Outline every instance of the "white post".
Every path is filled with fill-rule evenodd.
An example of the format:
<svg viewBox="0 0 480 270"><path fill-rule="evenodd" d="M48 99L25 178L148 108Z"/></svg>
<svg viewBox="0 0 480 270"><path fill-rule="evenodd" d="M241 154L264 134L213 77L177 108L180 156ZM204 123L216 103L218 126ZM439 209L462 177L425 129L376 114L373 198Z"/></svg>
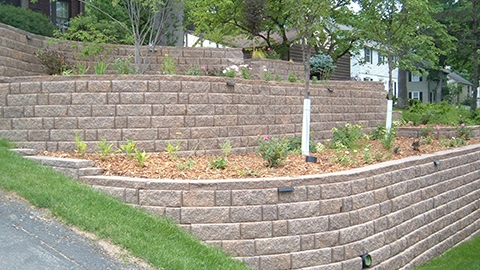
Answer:
<svg viewBox="0 0 480 270"><path fill-rule="evenodd" d="M393 106L393 100L387 100L387 107L386 124L386 131L387 135L389 133L392 126L392 122Z"/></svg>
<svg viewBox="0 0 480 270"><path fill-rule="evenodd" d="M309 143L310 123L310 99L306 98L304 99L303 110L303 115L302 136L302 142L301 146L302 150L302 155L309 155Z"/></svg>

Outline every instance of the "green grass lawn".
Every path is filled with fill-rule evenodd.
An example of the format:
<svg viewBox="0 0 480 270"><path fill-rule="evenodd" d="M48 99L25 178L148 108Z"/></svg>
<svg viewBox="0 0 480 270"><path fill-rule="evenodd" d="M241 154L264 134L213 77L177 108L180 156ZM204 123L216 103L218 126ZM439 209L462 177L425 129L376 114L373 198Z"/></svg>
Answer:
<svg viewBox="0 0 480 270"><path fill-rule="evenodd" d="M425 264L415 267L415 270L476 270L480 269L480 236L477 237L456 247L449 250L440 256L436 258Z"/></svg>
<svg viewBox="0 0 480 270"><path fill-rule="evenodd" d="M127 205L116 199L94 190L88 186L81 184L55 172L50 168L39 165L8 150L9 144L6 140L0 140L0 186L2 190L14 192L36 206L49 209L52 213L68 224L74 225L84 230L92 232L101 238L109 239L114 243L130 251L132 255L142 258L152 265L160 269L248 269L243 263L232 259L219 249L204 245L195 238L177 227L174 223L165 218L160 218L149 214L141 210Z"/></svg>

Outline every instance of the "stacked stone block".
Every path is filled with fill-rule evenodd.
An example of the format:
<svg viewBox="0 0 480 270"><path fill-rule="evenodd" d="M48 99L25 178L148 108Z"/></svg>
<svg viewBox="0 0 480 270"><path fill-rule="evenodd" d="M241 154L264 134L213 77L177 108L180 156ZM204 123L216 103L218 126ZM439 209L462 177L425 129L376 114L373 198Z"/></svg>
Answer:
<svg viewBox="0 0 480 270"><path fill-rule="evenodd" d="M303 110L303 84L283 83L258 83L258 81L235 79L235 86L225 84L229 79L215 77L137 76L104 75L94 76L35 77L11 79L9 83L0 83L0 137L17 142L21 147L52 151L73 151L75 147L75 133L88 144L87 151L94 151L97 147L96 143L105 138L117 148L128 139L135 140L139 149L149 152L163 152L167 142L179 141L183 151L220 153L220 146L228 139L236 152L253 151L259 135L280 136L300 136ZM311 114L311 129L314 139L321 141L331 137L331 128L348 123L359 123L369 130L384 121L385 103L382 94L384 89L380 83L350 82L340 82L330 81L328 87L335 88L334 92L328 91L325 85L312 85L310 91L312 103Z"/></svg>
<svg viewBox="0 0 480 270"><path fill-rule="evenodd" d="M382 163L349 171L291 178L224 180L174 180L97 176L80 176L79 181L106 192L130 204L137 205L155 214L167 216L206 243L220 248L255 269L362 269L361 254L369 253L373 258L373 269L410 269L439 255L455 245L480 234L480 146L474 145L447 151ZM281 187L294 187L293 192L278 192ZM437 166L433 161L441 161Z"/></svg>

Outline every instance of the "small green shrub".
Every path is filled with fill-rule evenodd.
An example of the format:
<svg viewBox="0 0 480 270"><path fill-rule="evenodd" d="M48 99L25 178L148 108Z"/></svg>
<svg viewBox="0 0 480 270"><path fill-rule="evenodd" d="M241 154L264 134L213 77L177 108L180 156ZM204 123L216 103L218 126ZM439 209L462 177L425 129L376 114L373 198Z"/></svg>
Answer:
<svg viewBox="0 0 480 270"><path fill-rule="evenodd" d="M298 81L298 79L296 75L292 73L291 72L288 76L288 81L292 83L294 83Z"/></svg>
<svg viewBox="0 0 480 270"><path fill-rule="evenodd" d="M259 138L257 151L266 162L266 167L277 167L283 164L286 159L288 155L288 144L285 139L281 140L281 139L275 137L269 138L268 136L264 136L261 140Z"/></svg>
<svg viewBox="0 0 480 270"><path fill-rule="evenodd" d="M269 71L265 70L263 73L264 80L266 81L270 81L271 79L271 75L273 74Z"/></svg>
<svg viewBox="0 0 480 270"><path fill-rule="evenodd" d="M199 76L203 74L204 74L205 70L200 67L196 66L191 66L185 73L185 75L194 76ZM201 66L204 68L205 68L205 66Z"/></svg>
<svg viewBox="0 0 480 270"><path fill-rule="evenodd" d="M169 155L172 160L178 160L178 152L181 148L181 146L179 142L177 140L174 146L171 142L167 142L167 144L165 148L165 150Z"/></svg>
<svg viewBox="0 0 480 270"><path fill-rule="evenodd" d="M140 150L136 149L135 152L135 157L137 161L138 166L141 168L145 167L145 163L147 159L151 156L147 154L146 153L145 151L141 152Z"/></svg>
<svg viewBox="0 0 480 270"><path fill-rule="evenodd" d="M280 82L284 80L283 79L281 75L277 74L275 74L275 80L276 82Z"/></svg>
<svg viewBox="0 0 480 270"><path fill-rule="evenodd" d="M45 67L45 70L48 75L61 75L68 70L72 70L71 66L68 62L64 53L62 52L56 51L50 48L44 48L35 53L36 56L39 60L41 64Z"/></svg>
<svg viewBox="0 0 480 270"><path fill-rule="evenodd" d="M472 133L473 132L471 128L467 127L463 122L461 125L456 128L457 137L462 138L466 140L469 140Z"/></svg>
<svg viewBox="0 0 480 270"><path fill-rule="evenodd" d="M242 67L244 66L240 67L240 69L242 76L243 79L251 79L251 76L247 67Z"/></svg>
<svg viewBox="0 0 480 270"><path fill-rule="evenodd" d="M5 5L0 2L0 23L6 24L34 34L36 34L48 37L52 37L56 27L51 23L49 18L42 13L33 11L33 10L17 7L10 5Z"/></svg>
<svg viewBox="0 0 480 270"><path fill-rule="evenodd" d="M98 153L101 157L102 160L105 161L107 160L109 155L111 155L112 151L113 144L108 144L106 138L102 138L101 141L102 142L97 142L97 146L101 149L98 152Z"/></svg>
<svg viewBox="0 0 480 270"><path fill-rule="evenodd" d="M75 132L75 135L76 149L74 150L75 152L76 153L83 156L85 154L87 146L86 143L79 138L78 132Z"/></svg>
<svg viewBox="0 0 480 270"><path fill-rule="evenodd" d="M81 62L78 62L76 68L76 72L74 72L78 75L85 75L87 72L89 68L85 63Z"/></svg>
<svg viewBox="0 0 480 270"><path fill-rule="evenodd" d="M352 125L348 123L342 127L335 127L332 129L333 135L330 147L334 149L341 149L345 148L352 149L357 149L360 145L360 140L364 138L364 136L361 132L362 128L360 125Z"/></svg>
<svg viewBox="0 0 480 270"><path fill-rule="evenodd" d="M228 163L228 161L227 159L222 157L219 157L209 162L209 168L221 169L225 169Z"/></svg>
<svg viewBox="0 0 480 270"><path fill-rule="evenodd" d="M176 67L175 63L173 59L169 54L165 54L164 58L163 59L163 63L161 66L161 70L163 74L170 75L175 75L176 73Z"/></svg>
<svg viewBox="0 0 480 270"><path fill-rule="evenodd" d="M126 139L127 143L125 144L121 144L120 147L121 151L125 153L127 159L132 157L135 152L136 148L136 143L132 140Z"/></svg>
<svg viewBox="0 0 480 270"><path fill-rule="evenodd" d="M310 72L314 77L318 77L319 80L328 80L336 67L332 58L328 55L322 54L317 54L319 55L312 56L310 60L310 66L311 64Z"/></svg>
<svg viewBox="0 0 480 270"><path fill-rule="evenodd" d="M116 58L113 63L112 65L114 70L116 70L118 74L134 74L136 73L134 68L132 67L131 58L133 57L129 56L128 57L122 58Z"/></svg>
<svg viewBox="0 0 480 270"><path fill-rule="evenodd" d="M95 74L97 75L101 75L105 74L108 67L108 64L103 61L98 61L94 67Z"/></svg>

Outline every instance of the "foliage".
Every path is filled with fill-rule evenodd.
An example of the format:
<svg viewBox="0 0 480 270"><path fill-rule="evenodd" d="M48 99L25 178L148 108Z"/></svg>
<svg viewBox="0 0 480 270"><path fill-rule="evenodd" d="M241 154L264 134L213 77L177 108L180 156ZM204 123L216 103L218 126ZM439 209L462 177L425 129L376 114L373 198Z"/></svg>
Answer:
<svg viewBox="0 0 480 270"><path fill-rule="evenodd" d="M439 55L444 55L453 48L452 43L447 43L453 39L447 34L442 26L432 18L433 6L429 4L429 1L417 0L402 1L396 0L357 0L361 8L358 13L359 17L359 27L363 40L375 44L375 49L385 56L389 72L388 100L393 98L393 86L392 73L395 68L399 67L403 69L422 72L431 67L436 67ZM435 39L432 35L442 40L445 45L441 48L436 46Z"/></svg>
<svg viewBox="0 0 480 270"><path fill-rule="evenodd" d="M206 73L206 67L204 66L198 67L200 66L191 66L185 73L186 75L195 76L205 75Z"/></svg>
<svg viewBox="0 0 480 270"><path fill-rule="evenodd" d="M189 169L197 164L192 160L188 159L187 161L183 163L179 163L177 166L179 170L184 170Z"/></svg>
<svg viewBox="0 0 480 270"><path fill-rule="evenodd" d="M402 112L402 117L405 122L411 122L415 125L425 125L429 124L434 125L456 125L463 123L472 124L476 122L474 114L472 114L470 110L462 107L457 107L448 103L444 101L438 104L429 103L427 104L415 101L410 103L410 105L407 109Z"/></svg>
<svg viewBox="0 0 480 270"><path fill-rule="evenodd" d="M301 154L302 150L301 147L302 137L300 136L296 136L292 137L289 137L285 138L285 140L287 144L287 151L290 152ZM316 144L315 140L311 136L313 132L311 132L309 138L309 152L311 153L315 153L317 152L316 148Z"/></svg>
<svg viewBox="0 0 480 270"><path fill-rule="evenodd" d="M143 168L145 166L145 162L147 161L150 156L150 155L145 152L146 151L141 152L140 150L136 149L135 150L135 157L137 161L138 166L141 168Z"/></svg>
<svg viewBox="0 0 480 270"><path fill-rule="evenodd" d="M275 81L277 82L281 82L283 79L281 75L277 74L275 74Z"/></svg>
<svg viewBox="0 0 480 270"><path fill-rule="evenodd" d="M114 44L133 44L133 39L131 33L119 23L112 23L112 19L107 17L103 18L98 18L95 14L86 13L89 15L78 15L70 20L68 30L62 33L58 33L60 39L84 42L85 44L90 43L98 43L103 44L107 43ZM110 5L109 10L114 9ZM109 4L106 0L104 4Z"/></svg>
<svg viewBox="0 0 480 270"><path fill-rule="evenodd" d="M97 146L101 149L96 153L100 154L102 160L105 161L109 158L107 157L112 154L112 150L113 144L108 144L106 138L102 138L100 142L97 142Z"/></svg>
<svg viewBox="0 0 480 270"><path fill-rule="evenodd" d="M50 75L62 75L64 71L73 69L66 59L65 53L57 51L47 47L36 52L36 56L40 62L45 68L46 73Z"/></svg>
<svg viewBox="0 0 480 270"><path fill-rule="evenodd" d="M381 143L384 149L388 150L392 150L394 145L395 137L396 133L394 128L391 128L386 135L382 138L381 139Z"/></svg>
<svg viewBox="0 0 480 270"><path fill-rule="evenodd" d="M243 79L251 79L251 76L247 67L241 66L240 69L242 76Z"/></svg>
<svg viewBox="0 0 480 270"><path fill-rule="evenodd" d="M176 73L176 67L175 63L173 59L169 54L165 54L164 59L163 57L163 62L160 68L163 74L170 75L175 75Z"/></svg>
<svg viewBox="0 0 480 270"><path fill-rule="evenodd" d="M32 10L3 4L0 1L0 23L6 24L21 29L30 33L36 34L48 37L52 37L54 32L56 28L50 21L48 17L39 12L36 12Z"/></svg>
<svg viewBox="0 0 480 270"><path fill-rule="evenodd" d="M360 145L360 140L365 136L361 133L362 127L359 125L352 125L348 123L343 126L339 127L335 127L332 129L333 135L332 139L330 142L330 147L334 149L345 149L343 148L352 149L357 149Z"/></svg>
<svg viewBox="0 0 480 270"><path fill-rule="evenodd" d="M311 68L310 70L310 74L315 76L316 78L318 75L318 79L323 80L328 80L336 67L331 56L323 54L318 54L316 55L311 57L310 60L310 64Z"/></svg>
<svg viewBox="0 0 480 270"><path fill-rule="evenodd" d="M315 27L317 35L311 39L313 45L331 55L335 60L352 48L356 39L353 31L339 30L338 24L351 25L354 15L352 11L346 7L350 2L350 0L321 1L307 0L298 1L294 0L271 1L263 0L241 0L237 1L207 0L185 0L186 21L190 28L207 39L219 43L235 43L238 38L258 39L266 48L270 48L271 53L267 52L267 58L274 59L282 59L289 50L291 46L300 40L302 35L290 35L293 29L299 30L298 19L304 17L315 18L315 23L309 24L312 28ZM309 12L311 16L303 16ZM276 35L281 39L275 39Z"/></svg>
<svg viewBox="0 0 480 270"><path fill-rule="evenodd" d="M264 80L268 82L269 80L270 82L271 78L272 72L265 70L263 73Z"/></svg>
<svg viewBox="0 0 480 270"><path fill-rule="evenodd" d="M298 81L298 79L296 75L292 73L291 72L288 76L288 81L292 83L294 83Z"/></svg>
<svg viewBox="0 0 480 270"><path fill-rule="evenodd" d="M76 67L76 71L75 73L79 75L85 75L87 72L89 68L85 63L81 62L80 62L78 63L77 63Z"/></svg>
<svg viewBox="0 0 480 270"><path fill-rule="evenodd" d="M118 74L134 74L136 73L134 68L132 67L131 60L132 57L130 56L123 58L117 58L115 59L113 65L112 63L113 68L117 71Z"/></svg>
<svg viewBox="0 0 480 270"><path fill-rule="evenodd" d="M468 140L470 137L473 131L472 129L468 127L463 123L461 125L456 128L457 137L462 138L466 140Z"/></svg>
<svg viewBox="0 0 480 270"><path fill-rule="evenodd" d="M87 146L86 143L79 138L78 132L75 132L75 136L76 148L74 151L76 151L74 152L82 156L85 154Z"/></svg>
<svg viewBox="0 0 480 270"><path fill-rule="evenodd" d="M95 64L94 69L96 75L101 75L105 74L109 64L103 61L99 61Z"/></svg>
<svg viewBox="0 0 480 270"><path fill-rule="evenodd" d="M180 142L178 141L177 140L174 146L171 142L167 142L165 149L165 150L169 155L171 159L176 160L178 159L178 152L181 148Z"/></svg>
<svg viewBox="0 0 480 270"><path fill-rule="evenodd" d="M257 151L266 162L266 167L276 167L281 166L286 159L288 154L288 142L284 139L280 139L276 137L269 138L268 136L264 136L264 137L258 140L258 146Z"/></svg>
<svg viewBox="0 0 480 270"><path fill-rule="evenodd" d="M121 151L124 152L127 158L127 159L132 157L133 153L137 152L136 151L136 144L133 140L129 139L126 139L127 143L125 144L121 144L120 147Z"/></svg>
<svg viewBox="0 0 480 270"><path fill-rule="evenodd" d="M229 156L231 153L232 149L230 140L227 139L221 146L222 153L223 153L225 157Z"/></svg>
<svg viewBox="0 0 480 270"><path fill-rule="evenodd" d="M221 169L225 169L228 164L228 160L226 158L222 157L219 157L209 162L208 167L210 168Z"/></svg>

